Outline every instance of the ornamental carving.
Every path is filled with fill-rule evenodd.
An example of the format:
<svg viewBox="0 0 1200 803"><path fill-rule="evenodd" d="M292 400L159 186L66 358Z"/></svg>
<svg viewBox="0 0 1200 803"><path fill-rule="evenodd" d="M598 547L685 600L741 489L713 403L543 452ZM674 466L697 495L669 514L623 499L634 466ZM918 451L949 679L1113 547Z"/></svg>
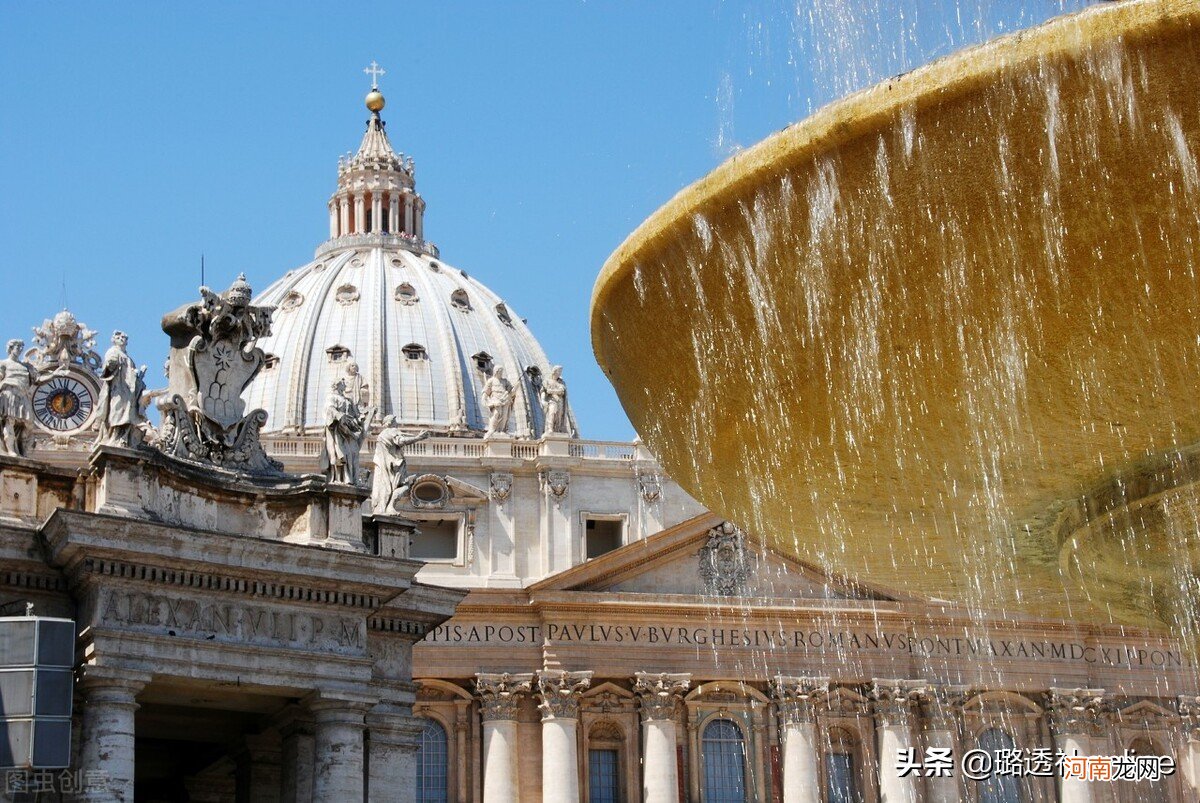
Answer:
<svg viewBox="0 0 1200 803"><path fill-rule="evenodd" d="M873 702L873 711L882 726L906 726L920 701L928 695L929 685L919 680L875 680L871 688L871 698Z"/></svg>
<svg viewBox="0 0 1200 803"><path fill-rule="evenodd" d="M280 474L283 466L266 455L258 435L268 416L262 409L245 414L245 403L240 394L266 363L264 351L255 345L258 338L270 335L273 307L251 306L252 291L243 274L224 293L218 294L205 287L200 287L201 301L183 306L163 317L162 329L170 336L171 345L168 366L169 385L164 400L159 403L162 414L162 429L156 446L170 456L252 474Z"/></svg>
<svg viewBox="0 0 1200 803"><path fill-rule="evenodd" d="M713 596L744 596L747 592L747 585L750 575L750 568L745 543L745 534L741 529L729 522L722 522L708 532L708 541L699 554L699 575L706 593Z"/></svg>
<svg viewBox="0 0 1200 803"><path fill-rule="evenodd" d="M540 475L542 490L553 500L556 505L560 505L566 497L569 490L570 476L568 471L560 469L543 470Z"/></svg>
<svg viewBox="0 0 1200 803"><path fill-rule="evenodd" d="M818 710L824 706L830 691L830 677L799 677L777 676L770 683L772 695L776 700L780 718L787 725L816 722Z"/></svg>
<svg viewBox="0 0 1200 803"><path fill-rule="evenodd" d="M360 297L359 290L354 285L347 283L339 287L335 293L335 298L336 302L343 306L348 306L358 301Z"/></svg>
<svg viewBox="0 0 1200 803"><path fill-rule="evenodd" d="M1052 688L1048 695L1048 705L1051 728L1055 734L1087 735L1093 733L1097 728L1101 718L1105 690L1080 688L1074 689L1062 689Z"/></svg>
<svg viewBox="0 0 1200 803"><path fill-rule="evenodd" d="M87 328L78 321L72 313L64 309L50 319L46 319L41 326L33 327L34 345L24 355L25 359L41 372L60 370L64 371L72 365L79 365L95 373L99 371L101 359L95 348L96 332Z"/></svg>
<svg viewBox="0 0 1200 803"><path fill-rule="evenodd" d="M645 503L652 504L656 502L661 498L662 492L662 478L655 474L639 472L637 479L639 493Z"/></svg>
<svg viewBox="0 0 1200 803"><path fill-rule="evenodd" d="M923 724L926 731L958 731L961 719L962 709L970 690L961 686L930 686L921 700L921 708L923 715Z"/></svg>
<svg viewBox="0 0 1200 803"><path fill-rule="evenodd" d="M1200 741L1200 696L1179 696L1178 701L1178 710L1185 739L1189 741Z"/></svg>
<svg viewBox="0 0 1200 803"><path fill-rule="evenodd" d="M672 718L679 698L689 688L691 675L687 673L650 673L638 672L634 679L634 691L638 695L643 719L648 721L659 720L668 720Z"/></svg>
<svg viewBox="0 0 1200 803"><path fill-rule="evenodd" d="M482 717L484 721L516 721L521 694L529 694L534 675L527 673L521 674L499 673L501 674L479 673L476 675L475 688L481 700Z"/></svg>
<svg viewBox="0 0 1200 803"><path fill-rule="evenodd" d="M511 473L503 472L494 472L490 474L490 480L489 493L491 498L501 505L505 503L509 497L511 493L513 477Z"/></svg>
<svg viewBox="0 0 1200 803"><path fill-rule="evenodd" d="M580 695L583 690L587 689L590 685L593 672L589 671L575 672L568 672L564 670L546 670L537 672L537 679L539 706L544 719L578 719Z"/></svg>

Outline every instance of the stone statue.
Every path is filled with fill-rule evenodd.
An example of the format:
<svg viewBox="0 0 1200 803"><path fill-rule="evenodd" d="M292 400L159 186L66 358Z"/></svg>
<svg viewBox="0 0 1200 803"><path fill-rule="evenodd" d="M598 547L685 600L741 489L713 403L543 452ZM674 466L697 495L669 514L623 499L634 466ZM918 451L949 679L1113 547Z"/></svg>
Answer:
<svg viewBox="0 0 1200 803"><path fill-rule="evenodd" d="M347 397L364 411L368 408L370 401L369 385L361 374L357 363L352 361L346 365L346 383Z"/></svg>
<svg viewBox="0 0 1200 803"><path fill-rule="evenodd" d="M544 414L544 434L549 434L567 432L566 421L566 402L567 388L561 377L562 365L556 365L551 368L549 376L543 380L539 392Z"/></svg>
<svg viewBox="0 0 1200 803"><path fill-rule="evenodd" d="M504 434L507 428L509 416L515 400L515 395L511 383L504 378L504 369L497 366L483 388L482 399L489 412L488 424L485 437Z"/></svg>
<svg viewBox="0 0 1200 803"><path fill-rule="evenodd" d="M390 513L398 509L398 503L409 489L410 483L404 451L405 447L430 437L431 432L427 430L409 438L399 427L395 417L389 415L383 419L383 428L377 438L374 456L374 470L372 487L371 510L376 513Z"/></svg>
<svg viewBox="0 0 1200 803"><path fill-rule="evenodd" d="M112 338L112 345L104 356L100 374L102 385L96 413L99 426L97 445L109 445L133 447L140 443L144 433L142 427L142 397L146 390L145 379L146 367L137 368L127 352L128 337L123 331L114 331Z"/></svg>
<svg viewBox="0 0 1200 803"><path fill-rule="evenodd" d="M0 361L0 453L15 456L27 456L28 438L34 427L32 392L38 374L31 365L21 360L21 355L25 345L21 339L8 340L6 358Z"/></svg>
<svg viewBox="0 0 1200 803"><path fill-rule="evenodd" d="M346 394L346 383L344 379L338 379L332 383L326 406L325 434L320 459L320 469L330 482L356 485L360 478L360 455L362 444L366 437L374 411L369 409L365 414Z"/></svg>
<svg viewBox="0 0 1200 803"><path fill-rule="evenodd" d="M72 365L81 365L93 371L98 371L101 364L100 356L94 350L96 332L82 325L69 310L63 309L51 319L46 319L41 326L34 327L34 345L26 356L41 371L65 370Z"/></svg>
<svg viewBox="0 0 1200 803"><path fill-rule="evenodd" d="M166 454L221 467L258 474L280 474L283 466L266 455L259 440L259 431L268 418L265 411L256 409L247 415L241 393L263 366L266 354L255 345L258 338L270 334L272 307L251 306L252 291L243 274L221 295L201 286L201 302L186 305L163 317L162 328L171 337L167 395L159 405L164 414L158 446Z"/></svg>

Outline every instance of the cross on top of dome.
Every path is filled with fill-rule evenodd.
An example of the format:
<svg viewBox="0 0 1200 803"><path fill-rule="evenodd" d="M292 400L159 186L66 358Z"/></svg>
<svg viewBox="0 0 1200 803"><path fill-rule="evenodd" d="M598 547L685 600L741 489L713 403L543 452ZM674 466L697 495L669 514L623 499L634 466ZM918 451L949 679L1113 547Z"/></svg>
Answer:
<svg viewBox="0 0 1200 803"><path fill-rule="evenodd" d="M386 70L380 67L374 59L369 66L362 71L366 74L371 75L372 79L371 89L378 89L378 78L386 73Z"/></svg>

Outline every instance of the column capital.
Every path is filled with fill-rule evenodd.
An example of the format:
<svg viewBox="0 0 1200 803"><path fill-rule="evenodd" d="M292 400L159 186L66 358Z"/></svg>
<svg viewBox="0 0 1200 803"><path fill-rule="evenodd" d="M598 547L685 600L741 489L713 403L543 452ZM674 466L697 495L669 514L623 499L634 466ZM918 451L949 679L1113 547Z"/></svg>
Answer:
<svg viewBox="0 0 1200 803"><path fill-rule="evenodd" d="M929 684L923 680L889 679L873 679L869 697L873 702L873 712L882 725L907 725L922 698L928 694Z"/></svg>
<svg viewBox="0 0 1200 803"><path fill-rule="evenodd" d="M1072 689L1060 688L1050 688L1047 698L1051 728L1055 734L1088 735L1095 729L1101 716L1105 689L1076 688Z"/></svg>
<svg viewBox="0 0 1200 803"><path fill-rule="evenodd" d="M640 698L642 718L647 721L671 719L680 695L690 687L691 673L657 673L637 672L634 678L634 691Z"/></svg>
<svg viewBox="0 0 1200 803"><path fill-rule="evenodd" d="M920 699L921 711L923 718L924 729L928 731L958 731L961 719L962 708L971 692L970 687L959 685L929 685Z"/></svg>
<svg viewBox="0 0 1200 803"><path fill-rule="evenodd" d="M534 677L532 673L513 674L509 673L476 673L475 692L481 697L483 721L516 721L520 696L529 693Z"/></svg>
<svg viewBox="0 0 1200 803"><path fill-rule="evenodd" d="M777 675L770 682L770 689L776 701L780 720L787 725L815 722L819 708L824 705L831 688L831 679L827 677L801 677Z"/></svg>
<svg viewBox="0 0 1200 803"><path fill-rule="evenodd" d="M563 670L543 670L536 673L538 696L540 700L539 706L544 719L578 719L580 698L582 691L590 687L593 671L570 672Z"/></svg>
<svg viewBox="0 0 1200 803"><path fill-rule="evenodd" d="M85 666L77 670L78 686L89 705L97 703L112 705L131 705L136 708L135 698L151 680L151 675L112 667Z"/></svg>

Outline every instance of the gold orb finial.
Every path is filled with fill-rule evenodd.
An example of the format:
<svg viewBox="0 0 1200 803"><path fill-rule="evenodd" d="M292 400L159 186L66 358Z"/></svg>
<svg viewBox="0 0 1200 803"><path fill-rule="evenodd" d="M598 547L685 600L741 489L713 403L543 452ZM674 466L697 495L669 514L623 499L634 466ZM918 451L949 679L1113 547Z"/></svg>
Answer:
<svg viewBox="0 0 1200 803"><path fill-rule="evenodd" d="M376 113L382 110L385 105L385 100L383 95L376 89L372 89L367 95L365 99L365 105L370 111Z"/></svg>

